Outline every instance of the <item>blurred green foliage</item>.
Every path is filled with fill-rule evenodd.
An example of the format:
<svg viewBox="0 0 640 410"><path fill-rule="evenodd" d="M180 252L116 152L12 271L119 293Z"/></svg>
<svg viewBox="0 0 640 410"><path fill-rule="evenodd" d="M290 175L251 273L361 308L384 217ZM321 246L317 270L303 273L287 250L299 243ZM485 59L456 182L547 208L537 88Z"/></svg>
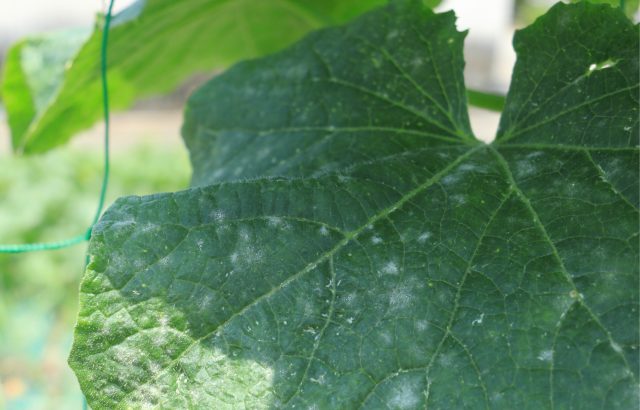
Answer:
<svg viewBox="0 0 640 410"><path fill-rule="evenodd" d="M0 409L55 409L80 408L82 397L75 377L66 363L77 309L78 288L83 269L86 244L58 251L26 254L0 254ZM0 156L0 243L20 243L63 239L83 232L91 221L97 202L102 174L102 152L96 148L55 150L45 155L23 158ZM107 205L121 195L136 195L179 190L187 186L190 175L190 167L186 151L181 147L146 143L115 151L112 156L112 172Z"/></svg>
<svg viewBox="0 0 640 410"><path fill-rule="evenodd" d="M518 27L526 26L532 23L537 18L546 12L555 1L543 0L515 0L515 12L514 19ZM602 3L611 5L613 7L622 7L627 17L633 20L635 15L638 13L638 9L640 2L639 0L628 0L624 1L618 0L564 0L565 3L576 3L582 1L586 1L592 3Z"/></svg>

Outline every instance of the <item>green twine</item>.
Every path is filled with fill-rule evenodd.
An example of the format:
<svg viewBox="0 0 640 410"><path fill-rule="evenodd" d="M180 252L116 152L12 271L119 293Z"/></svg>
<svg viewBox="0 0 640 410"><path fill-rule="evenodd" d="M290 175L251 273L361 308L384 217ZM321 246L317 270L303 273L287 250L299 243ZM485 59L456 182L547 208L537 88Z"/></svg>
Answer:
<svg viewBox="0 0 640 410"><path fill-rule="evenodd" d="M49 250L57 250L73 246L87 241L90 239L93 226L96 224L100 217L104 206L109 179L110 162L109 155L109 104L107 74L107 53L108 37L114 0L110 0L108 8L105 15L101 48L101 73L104 119L104 171L97 210L90 226L83 234L63 240L51 242L46 242L26 244L14 244L0 245L0 253L22 253Z"/></svg>

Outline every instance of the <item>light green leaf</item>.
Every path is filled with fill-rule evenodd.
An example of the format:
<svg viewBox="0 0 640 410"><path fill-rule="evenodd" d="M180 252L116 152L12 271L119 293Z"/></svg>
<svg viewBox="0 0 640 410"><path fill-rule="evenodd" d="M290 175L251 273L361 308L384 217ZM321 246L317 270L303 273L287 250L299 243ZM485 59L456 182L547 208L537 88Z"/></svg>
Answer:
<svg viewBox="0 0 640 410"><path fill-rule="evenodd" d="M169 92L194 73L207 72L222 68L239 60L272 52L294 41L309 30L345 21L374 6L384 4L385 0L269 0L260 1L238 0L139 0L115 18L110 37L109 58L110 95L112 107L117 109L128 108L135 100L151 95ZM39 77L22 67L25 58L20 56L24 43L17 44L12 52L16 57L8 59L4 82L13 83L9 87L5 86L3 92L12 129L14 150L28 152L41 152L64 143L76 133L90 126L100 118L102 101L99 74L101 30L97 29L85 44L78 50L79 44L52 44L49 38L26 41L42 43L42 52L51 56L58 54L58 61L49 65L56 73L55 94L46 93L46 104L25 109L29 100L37 99L42 92L38 85L31 82ZM66 63L67 69L62 83L62 74Z"/></svg>
<svg viewBox="0 0 640 410"><path fill-rule="evenodd" d="M8 120L12 136L12 142L14 146L20 145L20 138L27 133L30 125L37 113L47 110L49 104L54 98L64 78L67 64L90 34L89 30L83 29L72 29L25 39L15 44L8 50L4 67L2 89L3 100L9 113Z"/></svg>
<svg viewBox="0 0 640 410"><path fill-rule="evenodd" d="M615 124L629 121L636 137L638 66L625 61L638 53L638 30L618 11L593 5L558 6L516 37L518 60L498 142L488 146L470 137L462 72L462 34L455 31L452 13L434 15L416 3L396 2L342 27L316 32L282 53L238 65L202 88L189 102L183 132L194 163L194 187L182 192L121 199L106 213L92 235L90 263L81 287L81 307L70 362L93 408L393 408L634 408L638 406L638 142ZM585 74L572 66L588 68L604 46L617 66ZM574 47L588 51L571 54L566 70L542 58ZM555 101L578 86L591 94L581 100ZM590 117L567 122L566 118L587 106ZM606 30L590 31L594 15ZM557 41L533 35L557 31ZM527 108L544 101L541 112Z"/></svg>

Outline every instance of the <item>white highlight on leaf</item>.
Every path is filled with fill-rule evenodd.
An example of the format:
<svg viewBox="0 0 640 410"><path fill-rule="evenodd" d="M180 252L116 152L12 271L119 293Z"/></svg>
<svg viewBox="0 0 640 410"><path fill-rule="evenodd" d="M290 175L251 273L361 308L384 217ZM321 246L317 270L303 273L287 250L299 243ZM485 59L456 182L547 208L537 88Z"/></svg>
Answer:
<svg viewBox="0 0 640 410"><path fill-rule="evenodd" d="M213 300L213 299L212 295L206 295L199 301L198 306L201 311L207 311L211 304Z"/></svg>
<svg viewBox="0 0 640 410"><path fill-rule="evenodd" d="M201 369L180 384L181 392L180 396L189 398L192 403L197 403L200 407L213 409L228 408L230 403L243 403L247 408L256 409L267 409L274 401L272 388L274 375L273 369L255 361L245 359L236 355L232 358L214 346L202 346L198 345L189 351L180 361L181 366L186 369Z"/></svg>
<svg viewBox="0 0 640 410"><path fill-rule="evenodd" d="M612 348L615 352L622 354L623 352L623 351L622 347L620 345L613 341L612 340L610 344Z"/></svg>
<svg viewBox="0 0 640 410"><path fill-rule="evenodd" d="M381 332L380 335L380 337L385 344L390 346L393 340L391 335L387 332Z"/></svg>
<svg viewBox="0 0 640 410"><path fill-rule="evenodd" d="M158 228L158 225L151 223L146 223L138 229L140 230L138 231L146 233Z"/></svg>
<svg viewBox="0 0 640 410"><path fill-rule="evenodd" d="M257 159L261 160L265 158L271 153L271 149L268 147L262 147L258 152L256 156Z"/></svg>
<svg viewBox="0 0 640 410"><path fill-rule="evenodd" d="M234 251L230 256L232 264L241 264L243 267L252 265L261 261L263 257L263 252L261 248L257 247L252 243L250 233L246 230L241 230L239 233L239 240Z"/></svg>
<svg viewBox="0 0 640 410"><path fill-rule="evenodd" d="M592 63L589 67L587 72L591 73L595 71L601 70L615 66L618 62L611 59L608 59L604 61L599 63Z"/></svg>
<svg viewBox="0 0 640 410"><path fill-rule="evenodd" d="M481 325L483 322L485 314L483 312L479 317L473 320L472 323L473 326L477 325Z"/></svg>
<svg viewBox="0 0 640 410"><path fill-rule="evenodd" d="M576 299L580 300L584 299L584 295L575 290L571 290L569 295L572 299Z"/></svg>
<svg viewBox="0 0 640 410"><path fill-rule="evenodd" d="M431 236L431 232L427 231L421 233L417 240L418 240L418 242L422 244L426 242Z"/></svg>
<svg viewBox="0 0 640 410"><path fill-rule="evenodd" d="M351 293L344 295L342 298L342 303L347 304L345 305L351 306L355 304L357 300L357 296L356 293Z"/></svg>
<svg viewBox="0 0 640 410"><path fill-rule="evenodd" d="M515 173L518 178L524 178L536 173L537 169L533 162L526 159L524 159L516 162Z"/></svg>
<svg viewBox="0 0 640 410"><path fill-rule="evenodd" d="M382 268L382 273L387 274L394 274L392 275L398 274L399 270L397 264L393 261L388 261Z"/></svg>
<svg viewBox="0 0 640 410"><path fill-rule="evenodd" d="M219 223L224 221L225 217L225 215L224 211L220 210L215 210L211 212L210 215L215 221Z"/></svg>
<svg viewBox="0 0 640 410"><path fill-rule="evenodd" d="M466 203L466 199L464 195L460 194L450 195L450 199L452 203L458 205L462 205Z"/></svg>
<svg viewBox="0 0 640 410"><path fill-rule="evenodd" d="M115 361L125 366L138 366L139 364L146 356L145 352L140 349L136 347L131 347L121 344L112 347L110 351Z"/></svg>
<svg viewBox="0 0 640 410"><path fill-rule="evenodd" d="M401 410L418 408L417 407L420 401L421 391L418 384L414 382L415 383L406 383L401 385L399 389L396 390L391 398L387 403L389 408Z"/></svg>
<svg viewBox="0 0 640 410"><path fill-rule="evenodd" d="M411 291L411 287L405 284L398 287L392 290L389 295L389 305L392 310L397 310L405 308L409 305L411 301L414 297Z"/></svg>
<svg viewBox="0 0 640 410"><path fill-rule="evenodd" d="M415 324L415 328L419 331L425 331L428 327L428 321L426 320L417 320Z"/></svg>
<svg viewBox="0 0 640 410"><path fill-rule="evenodd" d="M450 174L441 179L442 186L443 185L448 186L456 184L459 180L461 175L453 173L450 173Z"/></svg>
<svg viewBox="0 0 640 410"><path fill-rule="evenodd" d="M322 374L317 377L318 378L313 378L313 377L309 379L312 383L323 385L325 384L325 376L326 375Z"/></svg>
<svg viewBox="0 0 640 410"><path fill-rule="evenodd" d="M107 335L111 335L115 333L120 332L126 329L133 329L137 327L136 323L132 319L128 312L123 309L106 318L103 323L103 326L99 333L99 335L103 336Z"/></svg>
<svg viewBox="0 0 640 410"><path fill-rule="evenodd" d="M379 244L383 242L383 240L378 236L374 236L371 238L371 242L374 244Z"/></svg>
<svg viewBox="0 0 640 410"><path fill-rule="evenodd" d="M537 359L541 361L550 362L553 358L553 351L551 350L543 350L545 351L541 351L537 357Z"/></svg>
<svg viewBox="0 0 640 410"><path fill-rule="evenodd" d="M484 170L479 165L471 163L465 163L463 164L462 164L458 167L459 171L464 172L478 172Z"/></svg>
<svg viewBox="0 0 640 410"><path fill-rule="evenodd" d="M136 223L129 215L128 219L121 220L115 222L110 225L110 229L115 230L120 230L128 228L135 225ZM98 222L99 225L102 222Z"/></svg>
<svg viewBox="0 0 640 410"><path fill-rule="evenodd" d="M454 360L453 361L454 357L451 353L442 353L438 359L439 364L443 367L449 367L453 364Z"/></svg>
<svg viewBox="0 0 640 410"><path fill-rule="evenodd" d="M325 227L324 225L320 227L319 230L320 235L325 236L326 236L330 233L329 232L326 226Z"/></svg>

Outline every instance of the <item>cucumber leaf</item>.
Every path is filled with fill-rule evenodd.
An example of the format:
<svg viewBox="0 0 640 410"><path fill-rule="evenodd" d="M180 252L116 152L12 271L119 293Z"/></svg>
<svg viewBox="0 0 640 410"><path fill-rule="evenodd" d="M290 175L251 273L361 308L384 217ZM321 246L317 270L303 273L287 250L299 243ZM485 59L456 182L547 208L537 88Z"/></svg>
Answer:
<svg viewBox="0 0 640 410"><path fill-rule="evenodd" d="M464 34L455 30L453 13L434 14L416 2L395 2L343 26L315 32L281 53L239 64L207 84L188 102L183 132L194 166L193 188L181 192L119 199L94 229L89 251L91 260L81 286L81 306L70 361L92 408L392 408L638 408L638 180L638 29L620 11L599 4L557 5L531 26L517 33L514 41L518 57L497 141L488 146L472 137L467 116L462 53Z"/></svg>

